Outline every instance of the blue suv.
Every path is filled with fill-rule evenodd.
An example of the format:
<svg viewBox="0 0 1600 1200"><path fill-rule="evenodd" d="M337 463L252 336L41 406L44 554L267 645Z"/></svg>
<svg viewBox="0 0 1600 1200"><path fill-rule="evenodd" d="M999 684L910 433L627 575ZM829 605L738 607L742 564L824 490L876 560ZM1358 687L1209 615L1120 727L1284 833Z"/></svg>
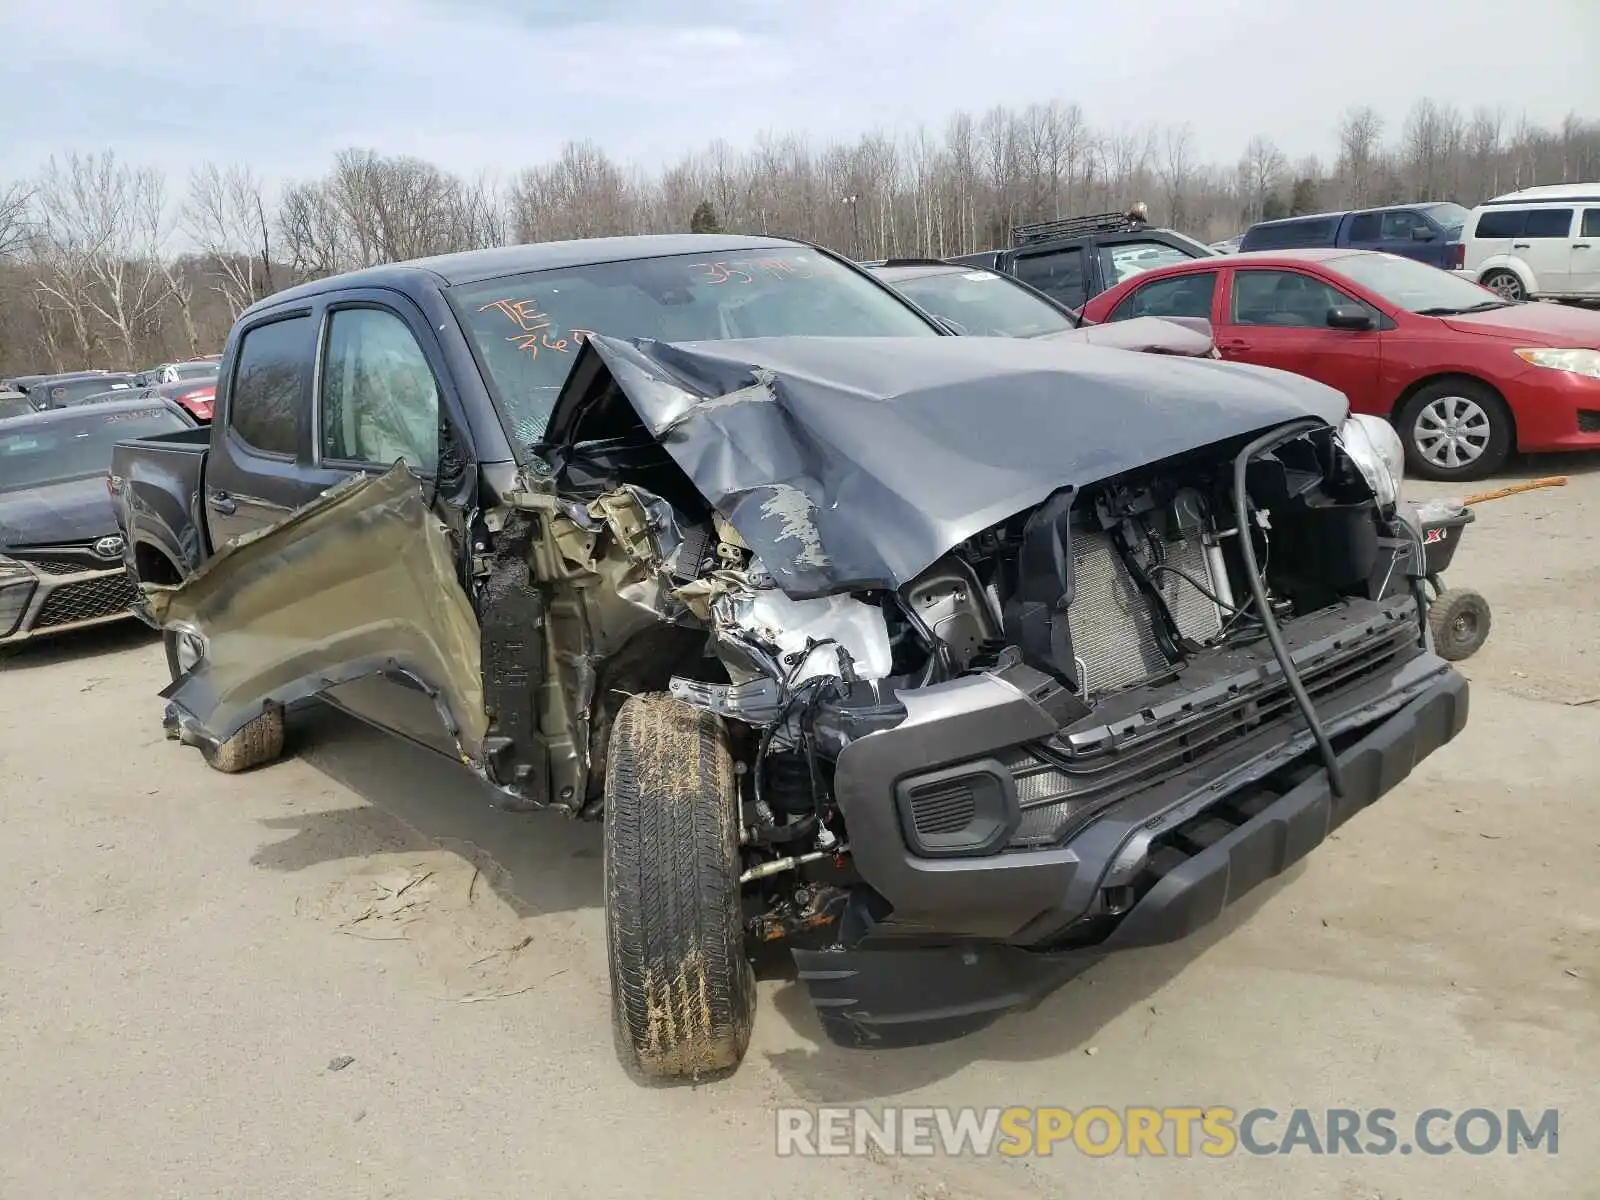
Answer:
<svg viewBox="0 0 1600 1200"><path fill-rule="evenodd" d="M1458 269L1463 256L1462 229L1470 212L1458 204L1431 203L1307 215L1256 223L1245 232L1239 247L1240 252L1330 247L1383 251L1407 257L1444 269Z"/></svg>

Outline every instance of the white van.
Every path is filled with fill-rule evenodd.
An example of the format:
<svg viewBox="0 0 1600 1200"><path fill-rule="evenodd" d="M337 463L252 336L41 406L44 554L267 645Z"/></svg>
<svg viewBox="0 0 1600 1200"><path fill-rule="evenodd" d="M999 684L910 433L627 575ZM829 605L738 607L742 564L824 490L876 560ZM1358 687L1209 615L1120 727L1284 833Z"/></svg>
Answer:
<svg viewBox="0 0 1600 1200"><path fill-rule="evenodd" d="M1531 187L1486 201L1475 209L1463 228L1463 260L1456 273L1480 283L1509 300L1539 298L1600 300L1600 183L1576 183Z"/></svg>

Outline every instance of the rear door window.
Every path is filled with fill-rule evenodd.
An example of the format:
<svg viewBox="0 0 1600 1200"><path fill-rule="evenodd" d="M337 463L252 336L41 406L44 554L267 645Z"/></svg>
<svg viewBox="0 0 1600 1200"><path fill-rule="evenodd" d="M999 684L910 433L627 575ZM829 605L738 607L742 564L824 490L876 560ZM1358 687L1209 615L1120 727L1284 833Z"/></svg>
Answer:
<svg viewBox="0 0 1600 1200"><path fill-rule="evenodd" d="M270 456L294 458L299 444L299 423L307 371L313 347L310 316L300 315L257 326L243 334L229 405L229 428L251 449Z"/></svg>
<svg viewBox="0 0 1600 1200"><path fill-rule="evenodd" d="M1564 238L1570 235L1574 209L1536 209L1528 211L1523 236L1531 238Z"/></svg>
<svg viewBox="0 0 1600 1200"><path fill-rule="evenodd" d="M1479 216L1474 233L1476 238L1508 238L1521 235L1529 210L1517 209L1490 209Z"/></svg>
<svg viewBox="0 0 1600 1200"><path fill-rule="evenodd" d="M1347 239L1352 243L1359 242L1374 242L1379 240L1382 221L1382 213L1363 213L1352 216Z"/></svg>
<svg viewBox="0 0 1600 1200"><path fill-rule="evenodd" d="M1155 280L1138 287L1122 300L1108 317L1111 322L1144 316L1159 317L1184 317L1210 319L1217 275L1214 271L1180 275L1174 278Z"/></svg>
<svg viewBox="0 0 1600 1200"><path fill-rule="evenodd" d="M1082 248L1073 247L1065 249L1021 256L1016 259L1014 271L1016 277L1070 308L1079 309L1088 299Z"/></svg>
<svg viewBox="0 0 1600 1200"><path fill-rule="evenodd" d="M1600 237L1600 208L1591 208L1584 211L1581 229L1581 237Z"/></svg>

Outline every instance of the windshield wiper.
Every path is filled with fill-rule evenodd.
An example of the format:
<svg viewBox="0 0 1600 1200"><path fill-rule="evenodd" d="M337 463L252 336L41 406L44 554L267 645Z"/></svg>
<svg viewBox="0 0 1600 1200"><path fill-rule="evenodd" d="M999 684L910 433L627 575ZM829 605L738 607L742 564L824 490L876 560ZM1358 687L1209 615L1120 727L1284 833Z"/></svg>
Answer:
<svg viewBox="0 0 1600 1200"><path fill-rule="evenodd" d="M1467 307L1433 307L1416 310L1417 315L1428 315L1437 316L1460 315L1494 310L1511 306L1510 302L1498 300L1481 302Z"/></svg>

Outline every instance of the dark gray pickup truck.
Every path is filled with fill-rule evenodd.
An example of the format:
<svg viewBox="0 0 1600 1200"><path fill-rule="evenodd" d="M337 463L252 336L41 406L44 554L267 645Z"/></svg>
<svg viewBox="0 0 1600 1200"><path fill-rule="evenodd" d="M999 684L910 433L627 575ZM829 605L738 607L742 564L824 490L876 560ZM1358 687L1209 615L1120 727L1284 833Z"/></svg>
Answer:
<svg viewBox="0 0 1600 1200"><path fill-rule="evenodd" d="M954 336L860 269L814 247L755 237L665 237L554 244L460 254L323 280L274 297L245 312L227 342L211 429L120 444L111 476L145 615L167 638L169 730L224 771L259 765L283 752L283 706L314 695L463 762L515 810L552 808L605 822L606 913L613 1010L625 1064L655 1078L701 1078L738 1064L753 1022L752 943L786 941L830 1035L847 1044L890 1044L958 1034L1047 991L1109 952L1183 937L1305 854L1464 727L1468 690L1427 643L1418 531L1397 504L1402 457L1395 434L1316 382L1269 370L1077 343Z"/></svg>

